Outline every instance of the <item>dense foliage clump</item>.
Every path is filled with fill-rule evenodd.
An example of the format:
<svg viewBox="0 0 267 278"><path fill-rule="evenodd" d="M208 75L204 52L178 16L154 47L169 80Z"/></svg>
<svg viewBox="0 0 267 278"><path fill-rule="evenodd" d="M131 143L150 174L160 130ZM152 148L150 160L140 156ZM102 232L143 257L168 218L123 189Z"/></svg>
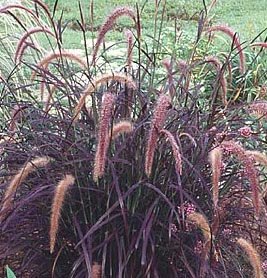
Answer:
<svg viewBox="0 0 267 278"><path fill-rule="evenodd" d="M12 17L12 28L22 28L24 33L2 51L10 55L13 68L0 68L1 103L0 180L0 229L1 267L8 265L21 277L253 277L264 277L266 262L267 225L266 218L266 126L267 104L265 99L267 74L264 65L265 42L242 43L233 29L225 25L210 25L209 17L216 0L204 8L198 19L198 30L194 43L180 46L186 49L184 57L177 57L176 51L179 46L179 38L171 53L159 51L164 43L159 40L162 26L160 21L155 20L153 45L148 45L142 35L140 8L118 7L110 14L100 28L92 50L87 47L86 24L81 6L79 28L84 36L84 51L81 55L73 50L65 49L63 44L64 28L62 20L56 21L52 13L42 1L35 0L33 5L8 5L0 9L0 16ZM127 18L129 25L125 33L126 51L118 61L123 61L119 67L107 55L111 48L105 47L107 33L112 32L121 16ZM217 54L212 44L218 32L225 34L229 44L229 50ZM44 38L50 50L41 46Z"/></svg>

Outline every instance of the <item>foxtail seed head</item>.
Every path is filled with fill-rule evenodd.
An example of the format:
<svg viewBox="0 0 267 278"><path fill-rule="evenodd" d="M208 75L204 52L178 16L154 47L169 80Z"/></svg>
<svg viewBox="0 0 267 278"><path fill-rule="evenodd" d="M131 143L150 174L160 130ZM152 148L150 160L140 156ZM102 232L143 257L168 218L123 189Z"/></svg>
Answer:
<svg viewBox="0 0 267 278"><path fill-rule="evenodd" d="M108 148L110 139L109 132L109 127L112 116L113 106L115 100L115 96L111 93L108 92L103 95L101 111L99 127L98 136L98 141L94 163L93 176L94 181L97 181L104 173L106 158Z"/></svg>
<svg viewBox="0 0 267 278"><path fill-rule="evenodd" d="M171 101L169 96L165 94L161 94L163 95L160 95L157 101L156 106L154 110L153 118L151 124L149 133L149 137L147 143L146 153L145 160L145 171L147 176L150 176L152 168L154 153L157 145L158 135L164 124Z"/></svg>
<svg viewBox="0 0 267 278"><path fill-rule="evenodd" d="M50 253L52 254L54 250L56 240L56 236L58 231L60 215L66 193L69 187L74 184L75 178L71 175L66 175L58 184L55 190L52 206L51 212L50 223Z"/></svg>
<svg viewBox="0 0 267 278"><path fill-rule="evenodd" d="M239 238L237 241L237 243L246 253L253 268L254 272L255 278L264 278L264 274L261 265L261 261L260 256L252 244L243 238Z"/></svg>

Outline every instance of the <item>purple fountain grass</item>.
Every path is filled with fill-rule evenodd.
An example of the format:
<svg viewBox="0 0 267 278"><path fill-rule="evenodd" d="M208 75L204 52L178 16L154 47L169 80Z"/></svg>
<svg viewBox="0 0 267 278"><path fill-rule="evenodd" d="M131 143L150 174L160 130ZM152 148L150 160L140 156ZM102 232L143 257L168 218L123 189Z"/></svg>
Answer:
<svg viewBox="0 0 267 278"><path fill-rule="evenodd" d="M252 157L246 153L246 151L241 145L236 142L231 140L232 141L223 141L220 145L221 148L228 153L235 155L237 158L242 164L244 168L244 176L246 177L250 184L253 198L252 199L255 210L257 216L259 216L260 209L259 186L259 182L258 173L255 167L253 157Z"/></svg>
<svg viewBox="0 0 267 278"><path fill-rule="evenodd" d="M237 243L246 253L253 268L254 272L254 277L257 278L264 278L264 274L262 269L261 260L260 256L256 250L250 242L243 238L239 238L237 241Z"/></svg>
<svg viewBox="0 0 267 278"><path fill-rule="evenodd" d="M214 207L217 208L219 195L219 182L221 175L222 157L222 152L221 148L217 147L210 151L209 156L209 161L211 165L212 175L212 183L213 199Z"/></svg>
<svg viewBox="0 0 267 278"><path fill-rule="evenodd" d="M58 231L60 214L67 191L71 185L73 185L75 181L74 177L71 175L66 175L58 184L55 190L52 206L51 212L50 223L50 234L49 232L50 238L50 253L52 254L54 250L56 240L56 236Z"/></svg>
<svg viewBox="0 0 267 278"><path fill-rule="evenodd" d="M112 140L116 139L117 137L123 133L129 133L133 131L133 124L131 122L127 121L121 121L113 125L112 130L110 133L110 136Z"/></svg>
<svg viewBox="0 0 267 278"><path fill-rule="evenodd" d="M14 9L18 9L23 10L32 15L37 21L38 23L39 21L39 20L35 13L28 8L22 5L16 4L10 4L0 8L0 13L7 13L10 11L8 10Z"/></svg>
<svg viewBox="0 0 267 278"><path fill-rule="evenodd" d="M125 33L126 38L127 42L127 63L126 61L128 68L129 73L132 67L133 53L133 35L131 31L127 29L126 29L124 33Z"/></svg>
<svg viewBox="0 0 267 278"><path fill-rule="evenodd" d="M54 37L56 36L48 29L43 27L35 27L28 30L28 31L23 34L17 45L15 54L15 58L14 58L16 63L21 61L21 57L22 57L25 50L28 45L26 44L24 48L23 46L27 38L36 33L40 32L49 34Z"/></svg>
<svg viewBox="0 0 267 278"><path fill-rule="evenodd" d="M48 70L47 69L49 65L52 61L65 58L75 62L80 65L82 69L86 69L87 67L87 63L80 57L75 54L65 50L60 50L62 51L58 51L50 53L41 59L38 63L36 67L43 70L42 71ZM43 99L44 92L45 88L45 84L44 77L43 75L40 87L41 99ZM34 80L37 73L37 72L35 69L32 73L30 80L32 81ZM49 99L49 101L52 97L50 94Z"/></svg>
<svg viewBox="0 0 267 278"><path fill-rule="evenodd" d="M223 68L221 63L217 57L213 56L209 56L205 58L205 61L214 65L216 69L217 73L218 78L219 76L220 85L221 83L222 97L222 101L225 106L227 105L227 82L223 72L222 71Z"/></svg>
<svg viewBox="0 0 267 278"><path fill-rule="evenodd" d="M267 48L267 42L256 42L254 43L253 43L249 46L254 47L258 47Z"/></svg>
<svg viewBox="0 0 267 278"><path fill-rule="evenodd" d="M164 124L171 101L169 96L165 94L161 94L163 95L160 95L157 101L156 106L154 110L153 119L152 119L149 133L149 137L147 143L145 159L145 172L147 176L150 176L152 169L154 154L156 148L160 130L161 130Z"/></svg>
<svg viewBox="0 0 267 278"><path fill-rule="evenodd" d="M233 31L229 26L223 25L217 25L207 28L206 32L208 33L215 32L219 31L224 33L229 36L232 40L235 46L238 51L239 59L240 62L239 67L241 74L244 74L246 69L245 68L245 57L244 52L242 48L241 44L236 32Z"/></svg>
<svg viewBox="0 0 267 278"><path fill-rule="evenodd" d="M133 19L133 20L136 24L136 15L134 10L128 7L119 7L112 11L112 12L106 19L106 20L99 30L96 43L94 46L92 56L92 64L95 64L96 57L100 46L103 41L105 36L108 31L112 29L117 19L118 18L122 16L127 16Z"/></svg>
<svg viewBox="0 0 267 278"><path fill-rule="evenodd" d="M34 43L31 43L27 41L24 41L24 43L21 47L21 48L20 52L23 53L19 56L22 57L26 49L26 48L30 47L38 51L39 51L38 46L35 46Z"/></svg>
<svg viewBox="0 0 267 278"><path fill-rule="evenodd" d="M132 77L126 75L121 73L110 73L106 74L103 74L97 77L89 83L88 87L84 90L83 94L80 98L77 105L76 106L74 112L73 122L77 121L78 116L81 111L83 106L84 106L87 96L92 95L90 94L94 93L98 86L103 84L109 81L114 81L122 83L125 83L129 88L136 89L136 85L132 78Z"/></svg>
<svg viewBox="0 0 267 278"><path fill-rule="evenodd" d="M2 207L0 213L0 220L1 220L5 217L7 212L11 207L12 200L14 195L18 188L25 180L28 176L29 174L33 172L38 168L44 167L51 162L52 159L48 157L38 157L26 163L18 172L12 179L6 190L4 195Z"/></svg>
<svg viewBox="0 0 267 278"><path fill-rule="evenodd" d="M97 181L104 173L107 152L109 144L110 139L109 132L109 127L112 116L113 106L116 98L114 94L107 92L108 93L104 93L102 100L101 109L101 113L100 118L98 135L97 139L98 139L97 147L95 157L93 173L93 177L94 181Z"/></svg>
<svg viewBox="0 0 267 278"><path fill-rule="evenodd" d="M164 129L163 129L159 132L161 133L165 136L166 136L171 145L174 159L175 160L175 164L176 172L182 175L182 160L181 156L180 149L174 137L168 130Z"/></svg>
<svg viewBox="0 0 267 278"><path fill-rule="evenodd" d="M167 72L169 87L169 91L171 98L173 98L175 94L174 81L172 72L172 68L171 61L168 59L164 59L162 62L162 64L165 68Z"/></svg>
<svg viewBox="0 0 267 278"><path fill-rule="evenodd" d="M57 51L50 53L45 56L38 62L37 67L37 68L41 68L45 70L52 61L64 58L77 62L83 69L86 69L87 67L87 63L80 57L74 53L69 52L71 51L62 50L61 51ZM36 75L37 71L35 70L34 70L31 76L31 81L33 81Z"/></svg>

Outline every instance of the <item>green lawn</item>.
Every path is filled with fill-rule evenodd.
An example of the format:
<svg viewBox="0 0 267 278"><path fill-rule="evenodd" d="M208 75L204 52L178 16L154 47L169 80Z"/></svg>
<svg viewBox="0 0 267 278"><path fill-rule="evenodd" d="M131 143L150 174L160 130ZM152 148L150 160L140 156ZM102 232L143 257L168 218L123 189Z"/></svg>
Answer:
<svg viewBox="0 0 267 278"><path fill-rule="evenodd" d="M215 23L223 23L227 24L240 33L242 40L248 40L252 39L263 30L267 27L267 0L238 0L219 0L212 11L213 21ZM203 0L166 0L166 11L164 19L164 26L174 26L174 18L176 18L178 25L184 30L194 30L196 27L196 20L190 20L191 17L200 12L203 8ZM151 34L151 28L153 28L155 11L155 1L149 0L148 1L142 0L118 0L112 1L102 0L94 1L94 26L99 26L103 21L106 15L115 7L121 5L135 6L137 2L140 8L144 5L144 8L142 12L142 26L145 34ZM74 0L59 0L58 3L57 15L58 17L62 10L64 11L64 20L74 22L69 24L75 28L75 20L79 19L79 11L77 2ZM70 30L69 34L65 34L66 41L70 44L77 44L77 32ZM80 0L81 3L84 9L84 13L87 19L89 18L89 11L90 1L86 0ZM46 0L46 3L52 8L55 1L53 0ZM112 33L115 38L120 37L120 33ZM208 5L210 1L206 1ZM161 1L161 7L162 5L163 1Z"/></svg>
<svg viewBox="0 0 267 278"><path fill-rule="evenodd" d="M162 45L160 49L161 53L170 53L182 58L187 56L188 46L193 45L196 39L198 14L204 9L203 0L166 0L166 7L164 15L161 35L159 41ZM210 16L212 24L221 23L227 24L239 33L242 41L249 41L256 37L260 32L267 28L267 0L218 0L215 8L211 11ZM158 33L154 32L155 20L155 15L157 14L157 32L160 25L164 1L140 0L117 0L113 1L103 0L97 0L93 1L93 23L90 10L92 0L80 0L87 26L86 36L88 40L88 47L90 47L92 37L97 37L96 31L103 22L108 14L117 6L127 5L134 7L138 5L141 15L143 40L150 48L153 44L153 40L158 38ZM78 0L58 0L58 3L55 16L58 20L63 12L62 26L67 26L62 36L64 49L84 49L83 36L76 21L80 19ZM0 33L1 37L0 52L5 52L6 44L14 41L12 53L15 51L15 45L18 39L24 31L20 27L13 31L8 22L3 24L0 20ZM125 26L130 28L133 27L132 21L126 18L120 18L117 29L107 33L106 41L112 44L121 41L125 41L124 35L122 31ZM41 46L48 50L51 49L51 42L40 34L36 34ZM217 39L216 46L221 47L225 50L224 40ZM45 0L52 12L55 0ZM176 31L179 33L179 40L175 45L175 23L177 27ZM1 63L8 64L9 56L4 56ZM118 47L112 48L116 51L121 48L125 47L125 43L120 43ZM265 31L258 40L264 40L267 35L267 31ZM157 13L156 12L155 1L160 3ZM94 32L90 30L90 26L94 26ZM56 48L56 43L52 42Z"/></svg>

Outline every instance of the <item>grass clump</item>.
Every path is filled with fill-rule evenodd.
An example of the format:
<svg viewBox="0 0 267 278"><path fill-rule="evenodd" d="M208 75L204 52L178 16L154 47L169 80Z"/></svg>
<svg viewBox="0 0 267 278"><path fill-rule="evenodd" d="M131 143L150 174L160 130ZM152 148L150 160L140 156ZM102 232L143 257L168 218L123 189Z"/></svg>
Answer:
<svg viewBox="0 0 267 278"><path fill-rule="evenodd" d="M1 80L1 113L7 121L2 123L0 178L1 220L0 257L3 268L8 264L19 277L118 277L252 277L253 273L261 278L264 269L260 263L265 261L267 235L266 230L266 157L260 154L266 152L265 128L266 104L264 89L266 80L265 61L258 42L245 44L236 38L235 31L230 31L229 51L215 54L207 33L222 29L211 23L210 18L215 0L208 10L205 6L195 21L197 31L192 42L184 46L184 59L179 58L174 50L183 41L176 37L174 49L170 51L164 48L162 23L158 11L166 12L166 4L158 5L155 15L153 43L149 46L141 35L142 7L120 7L110 14L100 30L96 45L91 51L87 48L86 31L86 19L81 5L78 23L85 47L81 54L64 47L64 24L56 19L44 3L39 0L18 9L28 12L36 20L27 35L23 34L16 45L18 51L6 50L19 64L14 65L15 71L5 70ZM132 24L124 38L126 48L125 55L116 59L118 67L107 57L113 46L106 47L108 33L113 31L115 19L125 14L130 15ZM32 36L32 29L46 36L52 48L41 53L33 46L31 58L21 49ZM249 262L240 256L240 246L249 256ZM19 82L22 72L26 78ZM21 22L19 15L15 22Z"/></svg>

